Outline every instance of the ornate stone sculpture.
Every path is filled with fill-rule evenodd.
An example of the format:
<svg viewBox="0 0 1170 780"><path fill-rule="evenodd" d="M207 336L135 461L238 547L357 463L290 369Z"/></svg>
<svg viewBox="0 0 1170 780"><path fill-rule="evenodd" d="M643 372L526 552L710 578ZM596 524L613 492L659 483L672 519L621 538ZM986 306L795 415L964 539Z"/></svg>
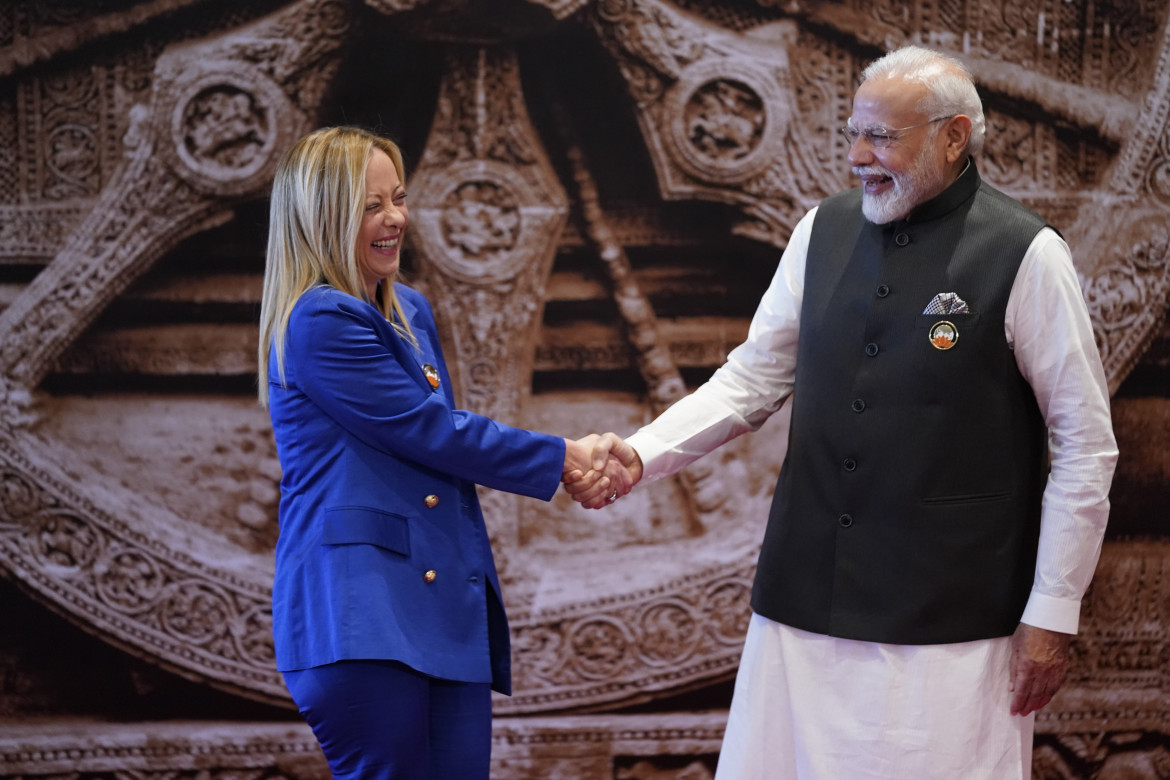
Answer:
<svg viewBox="0 0 1170 780"><path fill-rule="evenodd" d="M1116 388L1143 356L1166 310L1170 240L1170 40L1165 1L1118 4L1033 0L1023 3L766 0L744 3L650 0L539 0L507 6L531 31L468 0L302 0L270 4L277 12L192 39L175 19L200 0L168 0L107 13L24 8L0 20L0 35L35 16L45 28L0 47L0 77L13 79L11 112L0 112L1 183L14 195L0 202L0 260L14 264L49 261L35 277L5 287L0 332L0 567L38 601L134 656L236 695L287 706L272 660L268 585L279 468L260 412L245 401L210 398L204 419L240 421L205 461L231 450L230 479L205 477L214 464L185 461L173 472L212 498L228 482L245 497L203 525L201 507L162 494L166 478L68 437L68 405L46 388L58 376L167 372L178 379L251 371L252 328L213 321L121 333L100 321L156 263L265 196L278 153L327 114L357 18L444 50L436 112L410 180L412 265L437 310L460 399L466 407L517 424L611 427L623 433L685 392L685 368L716 366L747 323L687 343L638 257L631 235L652 246L682 230L674 204L705 204L742 239L779 251L803 211L851 181L840 134L859 66L887 47L916 39L962 56L983 84L991 132L981 164L988 180L1026 201L1060 227L1075 250L1111 385ZM722 714L554 715L603 711L727 681L736 667L767 498L782 456L782 418L751 442L739 441L681 481L642 488L604 513L585 515L560 498L549 509L495 494L485 500L513 622L517 694L497 701L496 774L501 777L707 777L715 764ZM1164 720L1167 548L1163 542L1110 541L1089 599L1071 684L1038 720L1037 777L1170 776ZM195 756L216 755L214 776L320 777L307 731L250 724L247 738L215 731L151 733L175 749L152 754L134 734L100 728L73 739L36 732L0 739L0 775L147 776L197 776ZM630 139L646 152L656 217L607 199L600 160L562 109L574 96L537 91L526 68L569 66L535 59L528 39L570 27L591 42L621 88L605 98L641 135ZM646 399L601 401L588 420L530 392L541 353L559 371L626 371L645 385ZM590 306L612 313L614 341L569 341L544 320L553 287L589 282ZM57 65L106 35L128 36L149 25L139 50L94 69ZM557 272L559 253L568 249L590 259L590 278ZM706 259L715 276L735 274L718 246ZM152 34L171 29L169 45Z"/></svg>

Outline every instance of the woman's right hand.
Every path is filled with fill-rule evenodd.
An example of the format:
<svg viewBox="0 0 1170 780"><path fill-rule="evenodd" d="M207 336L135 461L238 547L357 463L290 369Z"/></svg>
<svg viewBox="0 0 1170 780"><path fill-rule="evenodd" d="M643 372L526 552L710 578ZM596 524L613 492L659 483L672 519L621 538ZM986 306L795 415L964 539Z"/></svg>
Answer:
<svg viewBox="0 0 1170 780"><path fill-rule="evenodd" d="M626 495L641 478L643 469L641 460L636 451L622 439L612 432L601 435L593 434L576 441L566 439L566 461L562 476L566 491L586 508L601 508Z"/></svg>

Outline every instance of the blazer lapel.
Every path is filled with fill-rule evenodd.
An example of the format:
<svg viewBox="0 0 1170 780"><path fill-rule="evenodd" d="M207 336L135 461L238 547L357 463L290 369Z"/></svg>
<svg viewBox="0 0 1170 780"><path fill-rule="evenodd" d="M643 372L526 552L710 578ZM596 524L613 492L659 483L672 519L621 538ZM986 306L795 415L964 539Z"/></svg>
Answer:
<svg viewBox="0 0 1170 780"><path fill-rule="evenodd" d="M437 333L431 318L422 316L417 306L406 296L399 295L399 303L404 317L409 324L419 343L419 350L415 349L395 332L393 337L400 352L404 357L401 362L407 366L407 371L423 387L429 391L440 391L448 400L453 402L449 378L443 361ZM439 386L435 387L428 378L424 366L433 367L439 378Z"/></svg>

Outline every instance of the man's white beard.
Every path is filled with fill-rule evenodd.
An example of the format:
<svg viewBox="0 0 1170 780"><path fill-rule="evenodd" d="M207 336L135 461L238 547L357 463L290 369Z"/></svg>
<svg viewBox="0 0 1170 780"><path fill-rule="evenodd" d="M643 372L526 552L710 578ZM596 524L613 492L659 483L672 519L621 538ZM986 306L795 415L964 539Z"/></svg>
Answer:
<svg viewBox="0 0 1170 780"><path fill-rule="evenodd" d="M869 194L862 190L862 211L866 219L875 224L882 225L904 218L917 206L945 189L945 183L942 170L932 170L928 157L928 145L924 145L922 151L906 172L900 176L896 176L881 166L867 166L853 169L855 174L877 174L889 177L894 185L891 190L880 194Z"/></svg>
<svg viewBox="0 0 1170 780"><path fill-rule="evenodd" d="M903 218L917 205L918 189L907 175L906 182L891 176L895 185L892 190L879 194L870 194L862 191L862 211L866 219L875 224L882 225ZM882 175L890 176L889 172L881 169ZM872 166L868 171L877 172Z"/></svg>

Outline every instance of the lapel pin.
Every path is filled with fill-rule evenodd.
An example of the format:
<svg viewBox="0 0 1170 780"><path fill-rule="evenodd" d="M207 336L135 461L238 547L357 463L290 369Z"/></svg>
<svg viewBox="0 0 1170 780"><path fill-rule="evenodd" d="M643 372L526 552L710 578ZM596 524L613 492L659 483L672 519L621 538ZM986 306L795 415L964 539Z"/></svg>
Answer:
<svg viewBox="0 0 1170 780"><path fill-rule="evenodd" d="M938 321L930 329L928 335L929 341L936 349L943 350L950 350L955 344L959 335L957 329L953 323L949 321Z"/></svg>
<svg viewBox="0 0 1170 780"><path fill-rule="evenodd" d="M421 367L424 374L428 382L435 391L439 388L441 382L439 372L435 366L429 363L425 363Z"/></svg>

